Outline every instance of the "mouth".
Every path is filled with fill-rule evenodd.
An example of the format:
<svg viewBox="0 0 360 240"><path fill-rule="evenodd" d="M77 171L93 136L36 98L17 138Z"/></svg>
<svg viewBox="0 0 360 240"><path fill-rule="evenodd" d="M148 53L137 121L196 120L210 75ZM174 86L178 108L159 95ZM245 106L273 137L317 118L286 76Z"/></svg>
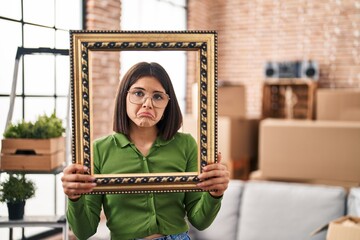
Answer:
<svg viewBox="0 0 360 240"><path fill-rule="evenodd" d="M151 113L147 112L142 112L137 115L139 117L154 118L154 117Z"/></svg>

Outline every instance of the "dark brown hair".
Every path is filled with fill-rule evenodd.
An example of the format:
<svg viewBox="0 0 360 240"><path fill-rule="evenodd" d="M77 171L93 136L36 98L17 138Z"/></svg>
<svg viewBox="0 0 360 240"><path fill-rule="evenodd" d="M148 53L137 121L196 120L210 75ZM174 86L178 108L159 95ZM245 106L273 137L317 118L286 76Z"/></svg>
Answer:
<svg viewBox="0 0 360 240"><path fill-rule="evenodd" d="M129 88L138 80L143 77L150 76L154 77L158 80L169 96L170 100L164 111L163 117L157 124L160 136L167 140L171 139L181 127L182 123L182 116L172 83L170 78L166 71L160 64L152 62L151 63L143 62L139 62L129 69L124 76L119 86L116 96L113 123L113 131L128 135L130 127L130 120L127 114L126 107L126 100Z"/></svg>

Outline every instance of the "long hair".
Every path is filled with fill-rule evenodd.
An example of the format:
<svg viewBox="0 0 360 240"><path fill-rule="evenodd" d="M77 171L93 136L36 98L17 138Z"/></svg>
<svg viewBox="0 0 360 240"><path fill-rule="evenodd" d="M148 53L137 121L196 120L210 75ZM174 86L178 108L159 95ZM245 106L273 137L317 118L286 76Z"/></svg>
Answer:
<svg viewBox="0 0 360 240"><path fill-rule="evenodd" d="M130 120L127 114L126 107L126 100L128 92L132 85L139 79L147 76L151 76L157 79L170 97L170 99L164 111L163 118L156 124L159 131L159 135L168 140L172 138L180 128L182 124L182 115L171 80L165 69L160 64L153 62L149 63L145 62L139 62L133 66L127 71L119 85L115 101L115 105L113 123L113 131L128 135L130 127Z"/></svg>

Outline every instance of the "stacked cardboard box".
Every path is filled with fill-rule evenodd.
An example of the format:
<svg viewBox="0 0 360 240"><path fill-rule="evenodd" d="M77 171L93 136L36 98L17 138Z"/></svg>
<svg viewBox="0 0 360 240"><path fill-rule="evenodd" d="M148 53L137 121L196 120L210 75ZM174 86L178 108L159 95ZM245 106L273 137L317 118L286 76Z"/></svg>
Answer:
<svg viewBox="0 0 360 240"><path fill-rule="evenodd" d="M317 101L316 110L316 116L317 120L324 120L347 121L360 121L360 89L318 89L316 97L316 103Z"/></svg>
<svg viewBox="0 0 360 240"><path fill-rule="evenodd" d="M257 164L258 128L259 122L259 118L249 118L246 114L246 109L245 86L240 84L233 84L221 82L218 88L218 149L221 153L222 157L222 162L227 165L231 174L231 178L244 179L248 179L251 169L255 168ZM198 122L197 121L198 108L197 101L193 101L192 112L194 113L190 116L184 116L184 122L183 131L192 133L196 139ZM192 99L197 99L198 93L198 89L196 84L194 83Z"/></svg>
<svg viewBox="0 0 360 240"><path fill-rule="evenodd" d="M246 105L245 90L245 86L240 84L236 84L222 83L218 88L218 115L223 116L239 118L246 118ZM193 84L192 91L192 115L196 118L198 114L198 88L197 84Z"/></svg>
<svg viewBox="0 0 360 240"><path fill-rule="evenodd" d="M259 161L259 170L251 174L251 179L290 181L305 182L319 184L339 185L348 188L360 185L360 176L359 172L360 166L360 150L359 146L360 138L360 89L317 89L316 96L316 120L266 119L260 122Z"/></svg>
<svg viewBox="0 0 360 240"><path fill-rule="evenodd" d="M221 115L218 119L219 132L218 137L218 141L219 151L221 151L223 160L228 166L231 174L231 178L247 180L249 176L250 172L254 167L252 164L256 163L257 158L258 138L258 132L259 120L257 119L221 117Z"/></svg>
<svg viewBox="0 0 360 240"><path fill-rule="evenodd" d="M267 179L273 179L295 181L312 181L337 183L345 183L356 186L360 184L360 150L359 146L360 140L360 122L326 121L266 119L260 123L259 157L261 176Z"/></svg>

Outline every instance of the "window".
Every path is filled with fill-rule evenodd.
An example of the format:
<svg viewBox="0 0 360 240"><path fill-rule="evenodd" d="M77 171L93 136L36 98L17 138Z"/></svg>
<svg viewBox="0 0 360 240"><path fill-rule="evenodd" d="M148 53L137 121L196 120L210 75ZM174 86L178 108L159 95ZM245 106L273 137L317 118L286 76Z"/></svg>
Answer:
<svg viewBox="0 0 360 240"><path fill-rule="evenodd" d="M153 30L162 31L171 31L186 30L186 0L122 0L121 27L122 30L138 30L149 31ZM120 72L122 77L129 68L134 64L140 61L156 61L164 67L172 80L173 85L176 90L176 93L179 104L184 115L185 111L186 83L186 51L171 52L167 51L154 52L144 51L140 53L140 51L135 52L129 51L121 51L121 67ZM174 65L174 59L176 59L176 63L181 63L178 65Z"/></svg>
<svg viewBox="0 0 360 240"><path fill-rule="evenodd" d="M0 117L0 126L1 138L5 129L6 119L9 108L9 98L11 90L13 78L16 52L18 47L31 48L52 48L69 49L69 29L82 29L82 1L62 0L22 0L13 0L0 3L0 30L2 36L0 40L0 108L2 113ZM66 100L69 90L70 77L69 60L69 56L52 55L50 54L42 55L26 55L20 58L14 111L12 119L12 122L16 122L22 119L29 121L35 120L37 116L45 113L50 114L55 110L57 114L60 118L65 118L66 114Z"/></svg>
<svg viewBox="0 0 360 240"><path fill-rule="evenodd" d="M82 29L83 12L82 14L83 0L13 0L0 2L0 112L0 140L3 136L10 102L10 96L14 73L15 59L18 47L33 48L70 49L69 29ZM70 77L70 65L68 56L47 54L22 55L19 66L14 110L11 122L15 123L23 119L29 121L35 120L39 114L50 114L55 110L58 117L65 119L68 105L67 98L69 93ZM60 194L54 200L54 194L48 194L54 191L53 175L36 175L35 181L37 186L36 197L28 201L29 206L26 210L26 215L49 215L54 214L54 207L50 202L58 202L55 211L62 215L65 211L64 195ZM39 228L25 228L26 235L31 235L39 232ZM0 235L6 240L9 231L5 228L0 228ZM0 204L0 215L7 215L6 204ZM20 238L19 232L14 232L14 238ZM45 206L42 199L46 199Z"/></svg>

